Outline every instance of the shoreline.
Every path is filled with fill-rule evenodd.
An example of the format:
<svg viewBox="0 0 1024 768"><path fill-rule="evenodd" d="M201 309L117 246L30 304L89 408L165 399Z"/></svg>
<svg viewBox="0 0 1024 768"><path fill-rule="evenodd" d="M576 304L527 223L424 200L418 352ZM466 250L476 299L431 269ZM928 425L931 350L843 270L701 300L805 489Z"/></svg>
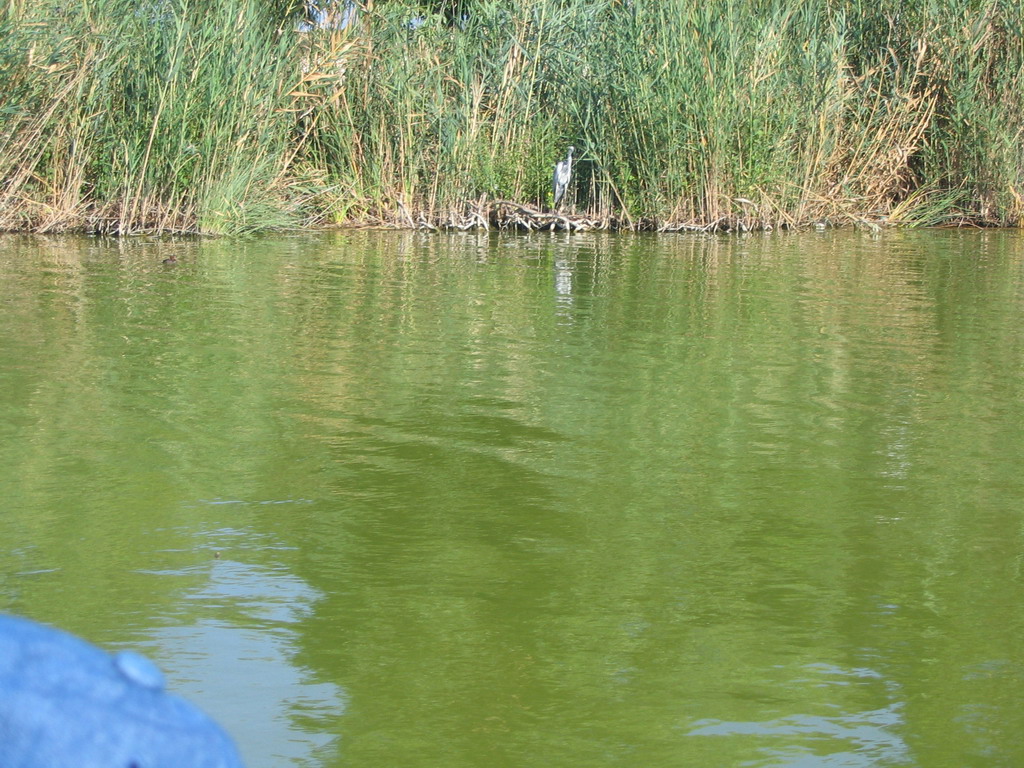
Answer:
<svg viewBox="0 0 1024 768"><path fill-rule="evenodd" d="M774 218L741 214L725 215L709 221L660 219L653 217L631 217L620 212L578 211L571 207L554 210L504 199L492 200L481 199L463 204L450 211L409 210L404 204L399 211L360 216L332 222L310 218L292 225L251 226L245 234L266 234L275 232L359 229L447 232L491 231L508 232L569 232L730 234L735 233L835 229L849 227L870 230L923 228L1017 229L1022 225L988 220L958 212L951 212L929 218L917 218L905 211L901 216L893 216L891 212L859 212L832 206L830 210L800 219L779 215ZM37 224L29 222L20 227L0 227L1 233L51 235L68 234L128 237L139 235L217 237L233 234L205 230L195 222L184 223L184 215L165 214L157 221L128 228L117 218L87 216L84 221L70 221L54 218Z"/></svg>

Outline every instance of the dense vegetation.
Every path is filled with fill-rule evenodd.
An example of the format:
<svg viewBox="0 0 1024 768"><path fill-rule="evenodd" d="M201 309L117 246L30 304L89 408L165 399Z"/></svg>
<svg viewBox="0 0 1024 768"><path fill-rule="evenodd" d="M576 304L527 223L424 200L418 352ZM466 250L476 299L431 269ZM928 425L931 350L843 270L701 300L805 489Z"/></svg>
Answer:
<svg viewBox="0 0 1024 768"><path fill-rule="evenodd" d="M300 7L281 0L7 0L0 22L0 229L240 232L317 223L386 222L409 226L483 222L491 200L503 199L540 207L549 205L551 165L574 143L580 159L568 202L573 209L626 226L720 225L781 226L818 222L976 223L1017 225L1024 211L1024 147L1020 119L1024 97L1024 1L1012 0L465 0L424 5L405 0L364 4L356 23L341 31L300 31Z"/></svg>

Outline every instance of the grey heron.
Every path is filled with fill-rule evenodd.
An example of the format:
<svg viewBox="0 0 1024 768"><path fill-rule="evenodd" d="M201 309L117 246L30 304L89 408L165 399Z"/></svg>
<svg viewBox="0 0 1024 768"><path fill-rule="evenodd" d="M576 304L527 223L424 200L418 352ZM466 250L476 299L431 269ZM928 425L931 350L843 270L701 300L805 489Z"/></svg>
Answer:
<svg viewBox="0 0 1024 768"><path fill-rule="evenodd" d="M555 164L553 179L554 207L557 207L566 190L572 175L572 156L575 148L571 144L568 148L568 153L565 159Z"/></svg>

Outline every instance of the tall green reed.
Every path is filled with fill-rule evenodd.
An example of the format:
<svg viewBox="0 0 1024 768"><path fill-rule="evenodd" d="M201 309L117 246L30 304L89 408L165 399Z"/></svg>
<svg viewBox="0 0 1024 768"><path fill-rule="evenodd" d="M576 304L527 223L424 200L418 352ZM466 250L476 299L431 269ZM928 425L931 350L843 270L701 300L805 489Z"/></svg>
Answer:
<svg viewBox="0 0 1024 768"><path fill-rule="evenodd" d="M318 114L318 160L361 213L411 221L412 215L457 209L468 200L505 198L538 204L549 202L550 167L570 142L580 150L574 201L581 210L622 217L626 222L723 222L780 225L819 219L846 221L908 213L913 191L950 186L926 169L922 155L928 148L944 86L936 80L932 40L940 34L934 7L820 0L667 0L658 4L605 0L529 0L513 5L478 0L463 24L452 25L435 15L416 28L409 24L423 9L397 1L369 14L351 36L363 42L347 51L344 81L328 84L338 92Z"/></svg>
<svg viewBox="0 0 1024 768"><path fill-rule="evenodd" d="M149 0L97 0L77 4L27 1L9 9L3 20L0 77L5 128L0 145L0 213L2 225L51 229L69 226L124 232L152 229L215 232L237 232L295 223L298 215L290 203L286 173L293 128L289 92L299 77L294 36L279 28L255 0Z"/></svg>
<svg viewBox="0 0 1024 768"><path fill-rule="evenodd" d="M860 221L1019 223L1022 211L1021 80L1024 69L1022 0L519 0L465 0L461 19L410 0L364 3L357 23L345 30L296 31L297 4L281 0L92 0L76 4L45 0L8 0L0 27L0 227L239 232L313 222L389 222L409 226L469 221L495 199L547 207L552 166L572 143L579 157L566 208L638 226L681 224L753 227Z"/></svg>
<svg viewBox="0 0 1024 768"><path fill-rule="evenodd" d="M1024 132L1020 118L1024 109L1024 4L1017 2L973 2L957 0L942 5L943 24L933 34L935 73L941 100L922 162L922 176L941 188L957 192L957 206L972 218L1005 225L1020 225L1024 210Z"/></svg>

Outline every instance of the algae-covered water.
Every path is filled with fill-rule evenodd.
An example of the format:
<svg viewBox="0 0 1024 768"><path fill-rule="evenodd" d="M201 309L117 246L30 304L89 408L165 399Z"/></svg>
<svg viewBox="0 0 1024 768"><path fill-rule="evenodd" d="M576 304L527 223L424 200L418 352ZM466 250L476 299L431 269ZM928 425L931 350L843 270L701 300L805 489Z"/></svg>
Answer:
<svg viewBox="0 0 1024 768"><path fill-rule="evenodd" d="M234 734L251 768L287 766L432 768L761 767L1018 766L1024 764L1024 593L1024 237L1015 232L940 231L697 237L435 235L365 232L211 241L14 237L0 241L0 608L55 623L108 648L139 648L166 669L171 687L209 710Z"/></svg>

